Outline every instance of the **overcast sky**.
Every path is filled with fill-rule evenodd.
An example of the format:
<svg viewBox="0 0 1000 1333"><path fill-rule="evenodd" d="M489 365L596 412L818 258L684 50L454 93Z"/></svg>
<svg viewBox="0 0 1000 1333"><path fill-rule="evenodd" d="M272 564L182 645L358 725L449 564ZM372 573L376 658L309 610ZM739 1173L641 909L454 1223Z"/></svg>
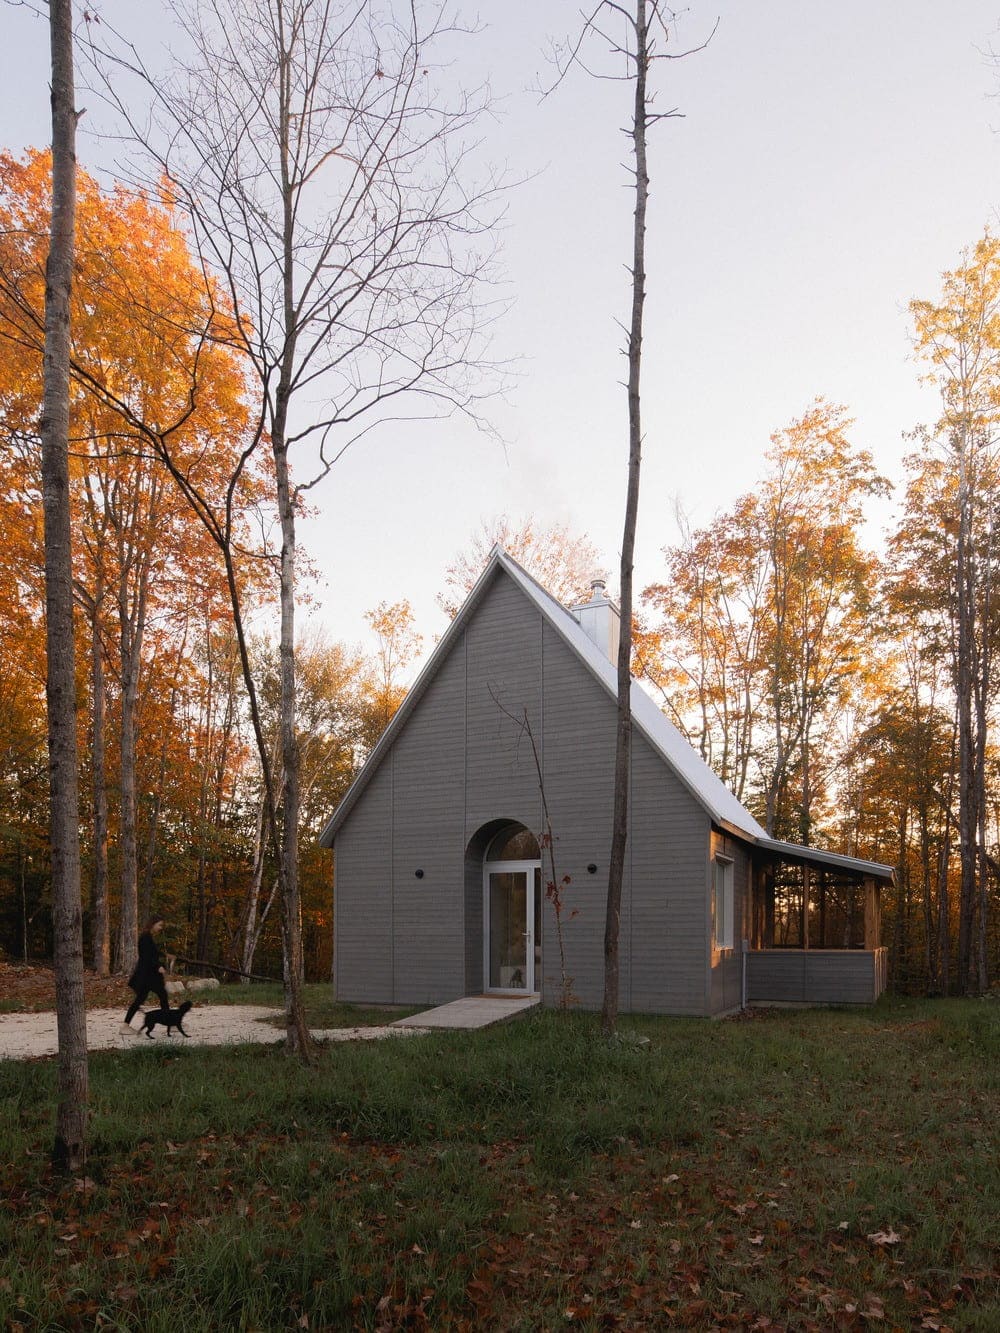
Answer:
<svg viewBox="0 0 1000 1333"><path fill-rule="evenodd" d="M817 394L846 405L856 422L854 436L888 475L899 478L907 430L934 417L934 401L910 356L907 302L938 293L940 273L996 219L1000 199L1000 70L989 53L1000 48L1000 4L977 0L843 0L836 5L789 0L692 0L679 26L679 46L698 44L720 20L706 52L660 67L661 105L684 113L656 127L652 149L643 406L645 435L636 568L637 587L660 576L660 548L675 538L675 501L700 524L754 483L769 434L801 414ZM629 89L576 74L543 103L530 90L544 71L548 40L571 32L579 8L565 0L490 0L478 8L484 30L456 67L456 78L489 76L501 113L487 131L486 153L526 182L511 193L502 249L513 305L497 333L499 353L520 359L515 386L490 412L505 449L459 421L399 428L348 455L314 497L320 513L303 527L303 541L323 577L316 611L336 639L364 640L363 612L383 600L411 599L428 642L444 628L434 600L449 562L480 522L501 512L566 523L595 542L613 569L620 543L627 448L626 371L617 321L627 318L632 199L625 170ZM46 26L26 10L0 1L0 142L13 152L49 141ZM79 157L92 170L107 166L107 149L84 135ZM150 1L123 6L150 22Z"/></svg>

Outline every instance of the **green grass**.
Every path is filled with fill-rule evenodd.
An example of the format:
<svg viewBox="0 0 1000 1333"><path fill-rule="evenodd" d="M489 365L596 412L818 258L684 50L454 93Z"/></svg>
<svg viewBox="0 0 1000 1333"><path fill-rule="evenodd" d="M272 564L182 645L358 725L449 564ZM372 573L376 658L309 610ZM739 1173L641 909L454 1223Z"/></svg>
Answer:
<svg viewBox="0 0 1000 1333"><path fill-rule="evenodd" d="M308 1025L314 1029L325 1029L384 1025L398 1018L419 1012L422 1006L365 1006L348 1004L335 1000L331 984L313 983L303 987L303 996ZM226 985L214 990L199 992L194 996L198 1004L224 1004L257 1005L283 1009L284 1002L282 986L277 983L252 983L247 985ZM275 1023L282 1024L282 1019L276 1019Z"/></svg>
<svg viewBox="0 0 1000 1333"><path fill-rule="evenodd" d="M872 1011L786 1011L732 1024L628 1017L622 1028L650 1039L646 1045L604 1043L592 1015L543 1013L490 1030L328 1046L309 1070L269 1046L200 1050L159 1047L91 1057L91 1158L85 1179L61 1180L49 1171L55 1062L0 1063L0 1327L59 1329L551 1329L752 1328L938 1328L996 1330L1000 1325L996 1243L1000 1093L1000 1006L989 1002L883 1002Z"/></svg>

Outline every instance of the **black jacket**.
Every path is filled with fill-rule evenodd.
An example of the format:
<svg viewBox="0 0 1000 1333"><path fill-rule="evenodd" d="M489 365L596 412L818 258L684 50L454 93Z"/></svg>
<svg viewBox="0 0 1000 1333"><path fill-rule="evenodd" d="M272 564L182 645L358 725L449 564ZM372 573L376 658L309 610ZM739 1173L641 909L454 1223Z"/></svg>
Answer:
<svg viewBox="0 0 1000 1333"><path fill-rule="evenodd" d="M142 990L144 994L154 987L159 978L159 969L161 965L161 957L155 940L149 932L143 932L138 939L138 961L128 983L133 990Z"/></svg>

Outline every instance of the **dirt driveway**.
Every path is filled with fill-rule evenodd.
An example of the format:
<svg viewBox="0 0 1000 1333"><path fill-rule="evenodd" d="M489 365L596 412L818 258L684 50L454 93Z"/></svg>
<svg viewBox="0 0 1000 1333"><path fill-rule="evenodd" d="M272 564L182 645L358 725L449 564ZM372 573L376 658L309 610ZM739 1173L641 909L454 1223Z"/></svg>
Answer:
<svg viewBox="0 0 1000 1333"><path fill-rule="evenodd" d="M284 1028L274 1025L273 1020L282 1017L282 1010L249 1005L195 1005L184 1020L188 1039L176 1033L168 1037L161 1027L156 1027L154 1041L159 1044L192 1045L228 1045L240 1043L278 1043L284 1039ZM0 1014L0 1059L28 1059L55 1055L57 1051L56 1015L52 1012ZM150 1048L152 1041L139 1033L139 1018L135 1019L132 1035L122 1032L122 1009L90 1009L87 1014L88 1049L142 1050ZM368 1040L391 1036L413 1035L415 1029L387 1026L315 1030L312 1036L321 1041Z"/></svg>

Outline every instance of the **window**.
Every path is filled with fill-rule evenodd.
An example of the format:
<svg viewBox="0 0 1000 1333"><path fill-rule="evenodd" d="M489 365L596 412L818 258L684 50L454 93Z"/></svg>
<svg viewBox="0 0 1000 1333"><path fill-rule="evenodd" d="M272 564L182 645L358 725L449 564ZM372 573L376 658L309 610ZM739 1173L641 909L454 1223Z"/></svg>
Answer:
<svg viewBox="0 0 1000 1333"><path fill-rule="evenodd" d="M539 841L531 831L520 825L510 825L495 836L488 848L484 860L489 861L530 860L540 859Z"/></svg>
<svg viewBox="0 0 1000 1333"><path fill-rule="evenodd" d="M719 949L730 949L734 947L734 897L733 860L727 857L715 856L713 870L713 932L715 947Z"/></svg>

